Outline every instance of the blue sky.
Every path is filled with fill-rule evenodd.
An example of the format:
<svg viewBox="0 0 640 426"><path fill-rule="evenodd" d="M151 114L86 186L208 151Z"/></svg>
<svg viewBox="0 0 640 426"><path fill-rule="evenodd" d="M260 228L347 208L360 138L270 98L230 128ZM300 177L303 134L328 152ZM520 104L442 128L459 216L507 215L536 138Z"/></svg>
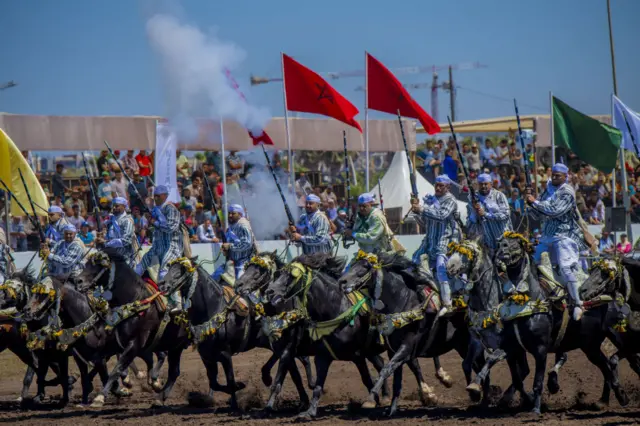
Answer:
<svg viewBox="0 0 640 426"><path fill-rule="evenodd" d="M390 68L479 61L489 68L456 72L454 79L461 88L458 92L457 119L474 119L514 114L509 98L517 97L522 114L547 112L549 91L586 114L609 113L612 88L606 8L606 0L437 0L408 0L396 2L377 0L326 0L319 2L286 0L264 1L237 0L233 1L193 0L175 4L158 1L7 0L0 2L0 83L14 79L19 86L0 92L0 111L29 114L74 115L161 115L166 111L161 69L146 39L145 23L151 11L176 10L184 20L205 30L217 28L219 38L236 43L246 51L248 57L234 73L241 84L248 85L249 74L279 76L281 50L318 72L362 69L366 49ZM640 0L612 0L612 8L619 96L629 107L640 111L640 59L637 44L640 39ZM281 84L271 84L245 88L252 103L267 107L273 116L282 116ZM353 90L364 82L358 78L347 78L331 82L362 111L364 102L363 93ZM411 92L429 113L429 88ZM431 74L400 76L405 83L430 82ZM448 109L448 94L440 92L440 122L445 120ZM482 92L507 101L474 93Z"/></svg>

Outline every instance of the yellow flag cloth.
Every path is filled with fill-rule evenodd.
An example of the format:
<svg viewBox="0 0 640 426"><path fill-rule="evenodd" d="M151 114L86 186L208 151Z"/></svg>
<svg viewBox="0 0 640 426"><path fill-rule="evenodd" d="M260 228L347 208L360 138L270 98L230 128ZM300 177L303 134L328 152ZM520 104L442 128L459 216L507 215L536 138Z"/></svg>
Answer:
<svg viewBox="0 0 640 426"><path fill-rule="evenodd" d="M27 209L29 214L33 215L25 189L20 178L19 170L21 170L25 180L29 193L32 198L38 216L47 216L46 208L49 209L49 202L36 176L16 145L4 131L0 128L0 177L9 188L18 201ZM25 214L16 202L11 203L11 214L15 216L24 216ZM1 184L0 189L4 189Z"/></svg>

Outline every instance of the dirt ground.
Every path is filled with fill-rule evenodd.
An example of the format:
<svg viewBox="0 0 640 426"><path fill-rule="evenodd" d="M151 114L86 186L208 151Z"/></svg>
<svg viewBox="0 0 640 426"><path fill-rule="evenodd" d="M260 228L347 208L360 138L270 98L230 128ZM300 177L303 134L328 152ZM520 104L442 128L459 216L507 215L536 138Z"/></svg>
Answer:
<svg viewBox="0 0 640 426"><path fill-rule="evenodd" d="M572 352L560 376L561 391L553 396L545 392L543 414L540 418L518 410L501 411L497 408L481 409L470 403L466 393L460 357L452 353L441 358L444 367L454 379L453 387L447 389L436 380L432 360L421 360L426 381L434 387L440 399L438 406L425 408L420 405L415 381L410 373L405 374L403 396L398 415L392 419L385 418L383 410L367 411L359 408L367 394L354 365L343 362L334 362L330 371L316 424L323 425L369 424L400 425L432 423L439 425L471 424L492 426L539 422L548 425L624 425L640 423L640 380L632 373L625 360L620 367L621 380L632 401L627 408L620 408L613 395L610 407L597 412L592 404L599 398L602 387L601 375L580 352ZM155 395L143 389L138 381L134 386L134 395L130 398L118 400L110 397L102 410L76 408L80 395L79 383L74 390L71 405L61 410L56 408L53 401L37 408L24 409L15 401L19 394L25 368L16 357L7 352L0 355L0 423L21 424L41 424L52 421L59 425L146 425L192 425L215 424L255 426L259 425L291 423L295 421L297 394L290 380L286 381L279 407L279 413L265 419L260 416L269 391L260 382L260 366L268 359L269 351L257 350L234 357L236 380L245 382L248 387L238 394L242 413L231 413L227 408L228 395L216 394L214 408L205 409L189 407L186 396L192 391L206 392L208 386L205 372L197 353L189 350L183 354L180 376L166 407L159 409L150 408ZM493 369L492 383L505 389L511 381L505 362ZM47 388L53 400L60 394L59 388ZM35 391L35 382L31 389L31 396ZM531 378L526 385L531 389Z"/></svg>

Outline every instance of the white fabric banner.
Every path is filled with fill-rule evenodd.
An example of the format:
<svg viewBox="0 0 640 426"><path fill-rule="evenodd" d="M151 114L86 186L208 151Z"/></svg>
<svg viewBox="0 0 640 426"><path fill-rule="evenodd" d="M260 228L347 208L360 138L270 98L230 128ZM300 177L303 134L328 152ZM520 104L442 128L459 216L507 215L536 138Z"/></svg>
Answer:
<svg viewBox="0 0 640 426"><path fill-rule="evenodd" d="M155 160L155 181L156 185L166 185L169 189L169 193L168 200L174 203L180 202L181 198L178 192L176 173L176 160L177 138L176 134L167 123L156 122L156 129Z"/></svg>
<svg viewBox="0 0 640 426"><path fill-rule="evenodd" d="M635 153L636 149L633 144L633 140L635 140L635 145L640 149L640 116L628 107L618 98L614 94L613 99L613 126L617 128L622 132L623 138L623 146L625 149Z"/></svg>

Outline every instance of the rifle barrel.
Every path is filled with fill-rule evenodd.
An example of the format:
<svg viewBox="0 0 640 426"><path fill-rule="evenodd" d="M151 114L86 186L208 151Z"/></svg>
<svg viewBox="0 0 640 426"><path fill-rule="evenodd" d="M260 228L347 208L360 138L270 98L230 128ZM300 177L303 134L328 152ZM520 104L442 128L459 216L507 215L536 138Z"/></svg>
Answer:
<svg viewBox="0 0 640 426"><path fill-rule="evenodd" d="M409 174L412 193L412 198L417 198L418 196L417 184L412 162L409 153L406 138L402 121L402 117L398 108L397 113L398 119L405 152L407 159L409 170Z"/></svg>
<svg viewBox="0 0 640 426"><path fill-rule="evenodd" d="M518 130L518 135L522 153L524 159L526 153L524 142L518 108L517 103L514 97L514 106L516 115ZM529 161L527 157L524 161L525 176L527 187L531 188L532 184L531 185L531 180L529 168Z"/></svg>
<svg viewBox="0 0 640 426"><path fill-rule="evenodd" d="M272 175L279 193L283 202L284 206L285 212L287 216L290 226L295 226L295 221L287 203L284 195L274 170L271 164L271 162L264 146L264 144L261 144L262 149L267 162L267 164Z"/></svg>

